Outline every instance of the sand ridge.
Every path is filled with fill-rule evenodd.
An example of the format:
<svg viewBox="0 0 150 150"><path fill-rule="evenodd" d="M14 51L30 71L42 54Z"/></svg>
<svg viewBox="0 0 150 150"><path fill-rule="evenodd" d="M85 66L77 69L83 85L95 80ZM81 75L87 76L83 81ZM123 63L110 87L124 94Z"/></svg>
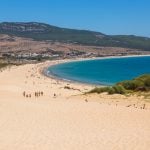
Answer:
<svg viewBox="0 0 150 150"><path fill-rule="evenodd" d="M41 70L48 65L52 65L61 62L55 61L38 64L31 64L20 66L15 66L6 69L0 73L0 149L5 150L15 149L16 150L47 150L51 149L56 150L84 150L82 149L91 150L97 150L101 149L112 150L134 149L139 150L147 150L150 145L150 120L149 118L150 114L149 103L144 102L142 97L127 97L118 95L110 96L106 94L99 95L95 94L91 95L83 95L84 92L93 88L92 86L88 85L67 82L49 78L41 74ZM43 96L42 93L35 97L35 92L43 92ZM142 105L146 103L146 109L141 109ZM64 86L69 86L73 89L65 89ZM23 95L23 91L27 95L32 97L27 97Z"/></svg>

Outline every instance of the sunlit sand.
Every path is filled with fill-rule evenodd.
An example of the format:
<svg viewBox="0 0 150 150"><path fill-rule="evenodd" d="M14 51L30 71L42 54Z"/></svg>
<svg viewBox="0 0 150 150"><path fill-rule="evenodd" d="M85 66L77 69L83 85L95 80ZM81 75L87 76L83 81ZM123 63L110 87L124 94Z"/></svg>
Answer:
<svg viewBox="0 0 150 150"><path fill-rule="evenodd" d="M3 70L0 74L0 149L5 150L71 150L122 150L122 149L148 150L150 146L150 107L149 103L144 101L142 95L141 97L133 96L127 97L119 95L110 96L106 94L99 95L95 94L91 95L85 95L83 94L94 87L85 84L71 83L46 77L41 73L44 67L58 63L58 61L54 61L52 62L47 62L39 64L31 64L20 66L15 66ZM70 89L64 88L69 85ZM142 108L145 104L145 109Z"/></svg>

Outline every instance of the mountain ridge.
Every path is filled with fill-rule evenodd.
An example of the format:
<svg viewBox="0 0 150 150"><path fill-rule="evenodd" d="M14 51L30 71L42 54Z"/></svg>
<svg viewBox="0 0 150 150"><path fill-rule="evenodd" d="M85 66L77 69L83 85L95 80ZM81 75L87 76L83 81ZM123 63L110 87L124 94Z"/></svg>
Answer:
<svg viewBox="0 0 150 150"><path fill-rule="evenodd" d="M38 41L54 41L69 43L73 43L86 45L95 46L119 47L128 48L132 48L137 49L150 51L150 38L132 35L107 35L103 33L94 31L86 30L82 30L63 28L51 25L45 23L35 22L3 22L1 23L0 24L0 34L6 34L14 36L29 38L31 38Z"/></svg>

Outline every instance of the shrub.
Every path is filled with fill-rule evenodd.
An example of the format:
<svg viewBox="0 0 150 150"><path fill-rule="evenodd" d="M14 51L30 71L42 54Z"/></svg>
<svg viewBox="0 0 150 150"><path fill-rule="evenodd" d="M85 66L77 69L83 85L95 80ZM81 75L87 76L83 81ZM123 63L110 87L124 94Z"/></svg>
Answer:
<svg viewBox="0 0 150 150"><path fill-rule="evenodd" d="M71 87L67 86L65 86L64 89L71 89Z"/></svg>
<svg viewBox="0 0 150 150"><path fill-rule="evenodd" d="M150 74L146 74L144 75L143 75L135 79L136 80L142 81L143 82L145 86L150 87Z"/></svg>
<svg viewBox="0 0 150 150"><path fill-rule="evenodd" d="M113 93L120 94L125 94L126 92L125 88L121 85L116 85L111 88L113 88L115 92Z"/></svg>
<svg viewBox="0 0 150 150"><path fill-rule="evenodd" d="M138 80L133 80L129 81L124 81L117 84L117 85L121 85L122 86L127 90L135 90L139 87L143 87L144 85L144 83L142 81Z"/></svg>
<svg viewBox="0 0 150 150"><path fill-rule="evenodd" d="M98 94L106 92L109 94L116 94L114 93L119 94L125 94L126 92L124 88L120 85L116 85L112 87L105 87L99 88L97 87L90 91L89 93L98 93Z"/></svg>
<svg viewBox="0 0 150 150"><path fill-rule="evenodd" d="M109 87L108 92L107 90L108 94L111 94L109 95L114 94L115 94L115 89L111 87Z"/></svg>
<svg viewBox="0 0 150 150"><path fill-rule="evenodd" d="M96 93L100 94L101 93L108 92L110 87L105 87L99 88L97 87L95 88L88 93Z"/></svg>
<svg viewBox="0 0 150 150"><path fill-rule="evenodd" d="M145 86L150 87L150 78L145 81Z"/></svg>
<svg viewBox="0 0 150 150"><path fill-rule="evenodd" d="M0 69L5 67L9 64L6 63L0 63Z"/></svg>

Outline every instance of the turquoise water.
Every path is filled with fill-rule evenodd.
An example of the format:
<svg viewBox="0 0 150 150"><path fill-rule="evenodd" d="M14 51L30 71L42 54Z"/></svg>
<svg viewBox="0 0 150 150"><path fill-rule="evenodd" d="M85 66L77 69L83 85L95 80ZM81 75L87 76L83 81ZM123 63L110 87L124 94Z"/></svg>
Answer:
<svg viewBox="0 0 150 150"><path fill-rule="evenodd" d="M76 81L86 83L102 85L112 85L120 81L125 80L132 79L140 75L150 73L150 56L144 56L142 57L114 58L105 59L91 60L82 61L66 63L53 66L48 68L48 74L52 74L58 77L63 79Z"/></svg>

